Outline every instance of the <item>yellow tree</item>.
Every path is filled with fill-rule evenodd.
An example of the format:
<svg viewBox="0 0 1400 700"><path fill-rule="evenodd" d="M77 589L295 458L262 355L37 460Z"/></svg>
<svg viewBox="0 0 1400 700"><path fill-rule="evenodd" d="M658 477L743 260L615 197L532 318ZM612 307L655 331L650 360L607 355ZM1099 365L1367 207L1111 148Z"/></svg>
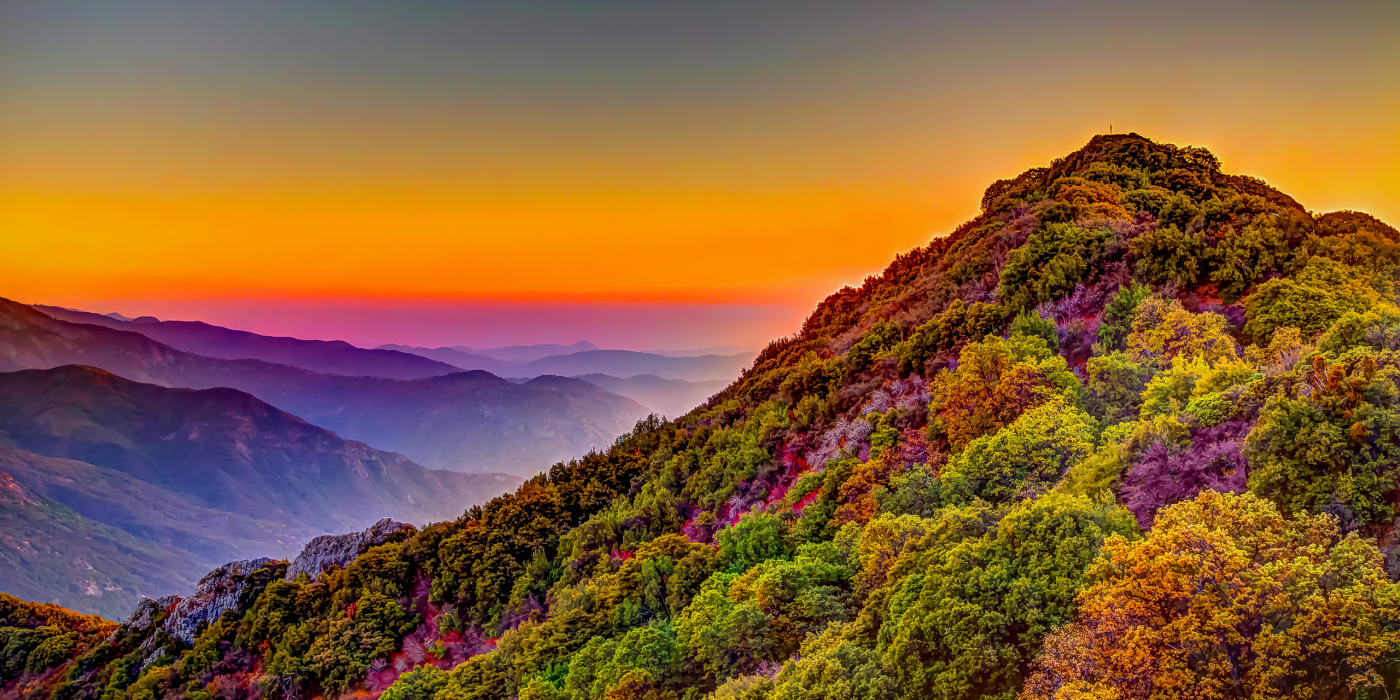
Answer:
<svg viewBox="0 0 1400 700"><path fill-rule="evenodd" d="M1160 511L1156 526L1139 542L1112 536L1090 571L1092 583L1080 594L1077 621L1048 637L1021 697L1025 700L1176 698L1203 700L1218 698L1349 698L1382 682L1375 668L1400 640L1392 622L1400 618L1400 590L1386 579L1377 547L1354 533L1342 536L1330 515L1284 518L1272 504L1254 496L1207 493Z"/></svg>

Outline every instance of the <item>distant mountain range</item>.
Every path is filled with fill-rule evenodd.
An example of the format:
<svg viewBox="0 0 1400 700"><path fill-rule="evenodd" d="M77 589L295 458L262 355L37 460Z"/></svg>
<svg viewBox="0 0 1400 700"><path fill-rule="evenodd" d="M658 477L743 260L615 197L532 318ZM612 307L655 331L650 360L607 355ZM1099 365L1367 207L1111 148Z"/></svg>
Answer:
<svg viewBox="0 0 1400 700"><path fill-rule="evenodd" d="M520 345L481 349L460 346L431 349L389 344L373 349L358 348L343 341L325 341L266 336L195 321L164 321L151 317L130 318L116 314L101 314L47 305L31 305L54 319L134 332L188 353L221 359L255 359L326 374L404 379L421 379L467 370L483 370L499 376L531 378L547 374L579 377L666 415L681 415L734 379L753 358L753 348L725 346L685 350L639 352L601 349L586 340L567 345L555 344Z"/></svg>
<svg viewBox="0 0 1400 700"><path fill-rule="evenodd" d="M723 390L730 382L723 380L715 380L695 382L663 378L646 374L623 378L602 374L586 374L575 377L589 382L610 391L633 399L662 415L674 418L684 415L707 400L711 396Z"/></svg>
<svg viewBox="0 0 1400 700"><path fill-rule="evenodd" d="M233 387L344 437L401 453L423 466L467 472L507 472L529 476L552 464L606 446L650 412L643 405L584 381L559 377L543 377L518 386L485 372L462 372L408 381L374 377L318 374L301 368L248 359L219 359L183 352L138 333L97 325L65 322L18 303L0 299L0 372L86 363L132 380L174 387L196 388Z"/></svg>
<svg viewBox="0 0 1400 700"><path fill-rule="evenodd" d="M644 351L648 353L672 357L696 357L706 355L737 355L749 353L756 353L761 350L763 346L743 346L720 345L701 348L676 350L654 349Z"/></svg>
<svg viewBox="0 0 1400 700"><path fill-rule="evenodd" d="M195 322L132 319L48 306L30 307L0 299L0 589L30 599L54 601L80 611L118 617L132 608L138 596L158 596L189 589L200 573L230 559L290 555L317 534L358 530L382 516L419 523L457 518L467 506L506 491L552 463L604 447L649 412L680 416L723 388L751 358L713 355L683 358L598 348L590 343L505 347L474 351L459 347L436 351L358 348L343 342L272 337ZM465 371L452 361L531 376L507 381L475 367ZM697 381L664 378L646 370L690 377L721 376ZM419 354L441 352L450 362Z"/></svg>
<svg viewBox="0 0 1400 700"><path fill-rule="evenodd" d="M579 341L571 345L547 344L507 346L487 349L475 349L463 346L454 346L450 349L468 354L487 357L506 362L528 362L555 355L565 355L601 349L588 341Z"/></svg>
<svg viewBox="0 0 1400 700"><path fill-rule="evenodd" d="M319 373L353 376L371 376L395 379L416 379L458 372L462 368L429 359L421 355L382 349L362 349L341 341L305 340L287 337L272 337L212 325L197 321L162 321L149 317L128 320L111 316L45 305L33 305L36 309L56 319L73 323L94 324L114 329L135 332L179 350L218 359L253 359L300 368Z"/></svg>
<svg viewBox="0 0 1400 700"><path fill-rule="evenodd" d="M678 379L691 382L721 380L726 382L733 381L753 360L755 353L744 353L733 355L705 355L690 357L676 357L626 350L587 350L569 354L548 356L526 362L509 362L482 355L470 354L454 348L422 348L403 345L382 345L379 349L411 353L465 369L477 369L508 377L532 377L544 375L575 376L590 374L602 374L622 378L648 374L668 379Z"/></svg>
<svg viewBox="0 0 1400 700"><path fill-rule="evenodd" d="M256 555L286 556L315 535L363 528L383 516L418 523L455 519L468 507L519 485L518 476L430 471L401 456L341 438L238 390L223 388L203 390L175 389L135 382L89 366L71 365L48 369L0 373L0 480L13 485L10 502L0 507L7 532L24 532L28 545L0 555L0 584L8 591L42 591L41 600L57 599L69 607L107 613L130 607L136 594L155 595L167 592L169 577L151 576L154 571L189 575L193 580L212 563ZM56 537L67 541L61 549L46 543ZM147 573L147 562L160 563Z"/></svg>

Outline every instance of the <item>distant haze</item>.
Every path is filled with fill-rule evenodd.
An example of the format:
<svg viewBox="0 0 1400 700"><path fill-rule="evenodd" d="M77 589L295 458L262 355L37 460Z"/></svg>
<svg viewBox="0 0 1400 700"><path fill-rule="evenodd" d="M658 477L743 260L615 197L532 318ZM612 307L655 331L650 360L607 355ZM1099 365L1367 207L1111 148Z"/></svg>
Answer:
<svg viewBox="0 0 1400 700"><path fill-rule="evenodd" d="M546 343L568 345L585 340L600 348L634 350L673 355L733 354L760 349L768 340L797 332L806 313L782 304L721 304L642 302L620 303L578 302L510 302L474 300L436 302L361 300L100 300L64 304L102 314L117 313L129 318L149 315L164 320L194 320L266 335L322 340L342 340L366 349L391 344L436 348L458 346L485 349ZM46 299L31 299L29 303L53 303Z"/></svg>

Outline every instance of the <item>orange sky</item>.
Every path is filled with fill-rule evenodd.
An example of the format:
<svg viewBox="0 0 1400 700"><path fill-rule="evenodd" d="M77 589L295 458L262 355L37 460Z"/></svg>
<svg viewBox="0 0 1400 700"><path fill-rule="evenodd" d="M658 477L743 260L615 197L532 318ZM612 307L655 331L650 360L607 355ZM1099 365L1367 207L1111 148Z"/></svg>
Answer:
<svg viewBox="0 0 1400 700"><path fill-rule="evenodd" d="M485 5L471 11L424 4L285 7L255 2L220 8L146 5L78 11L60 5L0 11L0 297L143 314L172 304L197 315L202 302L447 303L485 299L560 303L672 302L773 307L771 327L756 322L712 343L756 343L789 331L823 294L880 269L893 257L973 216L985 186L1074 149L1107 128L1213 149L1228 170L1262 177L1317 211L1357 207L1400 225L1400 3L1199 3L988 3L975 9L893 4L877 13L817 3L800 11L710 7L682 10L625 4L597 12L559 4L552 14ZM590 330L567 327L563 342Z"/></svg>

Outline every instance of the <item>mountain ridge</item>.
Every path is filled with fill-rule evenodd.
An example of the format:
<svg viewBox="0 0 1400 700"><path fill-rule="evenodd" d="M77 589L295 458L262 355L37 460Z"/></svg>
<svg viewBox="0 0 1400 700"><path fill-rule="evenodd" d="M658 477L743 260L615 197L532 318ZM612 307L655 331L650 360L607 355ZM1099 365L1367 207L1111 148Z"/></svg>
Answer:
<svg viewBox="0 0 1400 700"><path fill-rule="evenodd" d="M584 350L564 355L553 355L526 362L508 362L481 356L470 356L452 348L420 348L403 345L382 345L381 348L420 354L428 358L469 369L480 369L500 376L531 377L546 374L561 376L575 376L583 374L605 374L623 379L646 374L689 382L731 380L755 357L757 353L741 353L733 355L705 355L678 357L626 350Z"/></svg>
<svg viewBox="0 0 1400 700"><path fill-rule="evenodd" d="M179 350L217 359L252 359L300 368L319 373L352 376L373 376L394 379L418 379L461 371L458 367L425 358L419 355L382 349L362 349L343 341L327 341L268 336L218 326L199 321L162 321L151 318L124 320L98 314L59 307L35 304L31 307L59 320L97 325L117 330L135 332Z"/></svg>

